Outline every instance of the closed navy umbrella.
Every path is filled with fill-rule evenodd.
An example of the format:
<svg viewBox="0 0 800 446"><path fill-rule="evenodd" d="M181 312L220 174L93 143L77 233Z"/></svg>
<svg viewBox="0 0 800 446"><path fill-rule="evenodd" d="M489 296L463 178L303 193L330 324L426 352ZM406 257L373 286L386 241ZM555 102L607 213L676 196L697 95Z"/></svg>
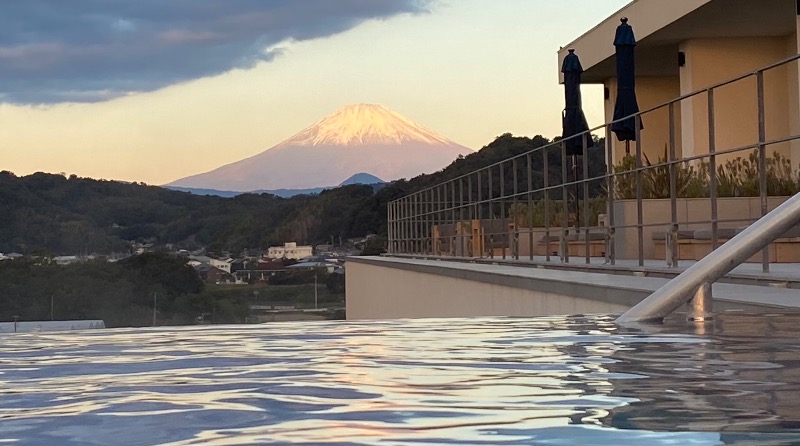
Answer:
<svg viewBox="0 0 800 446"><path fill-rule="evenodd" d="M617 88L617 95L613 117L614 122L635 114L639 112L635 90L635 60L634 55L636 43L632 27L627 22L628 18L622 18L621 23L617 29L614 44L616 48ZM616 135L619 141L626 141L626 152L629 152L629 141L636 140L636 128L635 119L632 117L612 124L611 129ZM645 127L640 122L640 129Z"/></svg>
<svg viewBox="0 0 800 446"><path fill-rule="evenodd" d="M574 50L570 49L562 64L562 72L564 76L565 100L565 108L562 117L562 138L566 140L565 145L566 154L572 156L581 155L583 150L583 141L586 140L588 146L592 145L588 133L583 137L568 139L573 136L588 131L589 127L582 108L582 104L580 88L582 68L578 56L574 54Z"/></svg>

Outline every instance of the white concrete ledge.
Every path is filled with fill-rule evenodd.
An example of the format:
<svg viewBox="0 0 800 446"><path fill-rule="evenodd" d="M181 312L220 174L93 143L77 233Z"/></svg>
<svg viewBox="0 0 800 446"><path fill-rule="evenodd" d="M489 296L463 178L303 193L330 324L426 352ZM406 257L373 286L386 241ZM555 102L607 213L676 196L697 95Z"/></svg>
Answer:
<svg viewBox="0 0 800 446"><path fill-rule="evenodd" d="M347 274L347 304L348 318L441 317L455 316L530 315L565 314L556 311L572 310L581 313L593 311L621 312L637 303L669 281L665 278L627 276L587 271L549 269L538 267L385 257L355 257L348 259ZM800 290L736 284L719 283L714 285L713 292L717 309L740 309L750 311L800 311ZM508 309L521 305L517 298L535 301L539 307L527 309L528 314L514 314ZM400 306L394 301L411 299L408 294L431 305L414 304L418 311ZM456 303L463 295L465 305L468 300L477 306L475 312L449 307L451 301ZM484 306L481 295L489 299L500 299L504 293L515 296L507 302L493 302L490 308ZM437 299L447 299L448 309L435 310ZM550 302L554 299L574 299L567 304ZM479 283L483 288L472 291ZM510 308L503 311L502 306L507 304ZM392 305L397 307L389 312Z"/></svg>
<svg viewBox="0 0 800 446"><path fill-rule="evenodd" d="M104 329L105 325L103 320L73 320L69 321L23 321L15 322L0 322L0 333L27 332L42 332L65 331L96 329Z"/></svg>

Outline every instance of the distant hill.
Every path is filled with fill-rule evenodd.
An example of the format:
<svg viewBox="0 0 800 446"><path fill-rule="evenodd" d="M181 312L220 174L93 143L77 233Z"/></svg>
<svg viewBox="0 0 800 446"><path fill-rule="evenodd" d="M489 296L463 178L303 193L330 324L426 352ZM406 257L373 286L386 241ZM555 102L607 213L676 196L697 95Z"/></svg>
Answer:
<svg viewBox="0 0 800 446"><path fill-rule="evenodd" d="M279 144L256 155L221 167L211 171L176 180L166 186L236 191L280 190L305 189L321 187L335 187L358 172L369 172L387 181L412 177L441 170L457 158L475 152L438 134L383 106L374 104L358 104L345 107Z"/></svg>
<svg viewBox="0 0 800 446"><path fill-rule="evenodd" d="M321 187L305 189L288 189L266 190L258 190L246 192L228 191L210 189L179 187L181 186L165 186L166 189L191 193L197 195L207 195L223 197L234 197L243 193L260 194L265 193L274 195L285 198L289 198L298 195L315 195L320 193L324 190L330 189L333 187ZM366 173L358 173L344 181L339 186L353 185L357 184L370 185L383 185L384 181L373 175Z"/></svg>
<svg viewBox="0 0 800 446"><path fill-rule="evenodd" d="M224 191L212 189L193 188L189 188L176 186L165 186L166 189L177 191L190 193L196 195L210 196L214 196L230 198L242 194L242 192L230 191Z"/></svg>
<svg viewBox="0 0 800 446"><path fill-rule="evenodd" d="M384 183L384 181L377 177L373 175L366 173L361 172L354 175L342 182L339 186L342 186L356 184L365 184L367 185Z"/></svg>
<svg viewBox="0 0 800 446"><path fill-rule="evenodd" d="M273 195L284 198L289 198L298 195L311 195L318 194L328 188L294 189L262 190L258 190L245 192L231 191L226 191L211 189L193 188L174 186L163 186L167 189L184 192L186 192L197 195L207 195L231 198L245 193L254 194L260 194L264 193Z"/></svg>

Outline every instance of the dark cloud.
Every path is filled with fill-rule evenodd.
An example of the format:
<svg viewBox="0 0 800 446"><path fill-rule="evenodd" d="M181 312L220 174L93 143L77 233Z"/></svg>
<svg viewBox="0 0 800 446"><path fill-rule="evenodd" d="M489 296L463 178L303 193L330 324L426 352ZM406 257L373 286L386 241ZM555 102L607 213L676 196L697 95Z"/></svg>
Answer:
<svg viewBox="0 0 800 446"><path fill-rule="evenodd" d="M91 102L104 100L132 92L150 91L178 82L252 66L259 61L270 60L277 54L266 49L286 39L303 40L328 36L348 29L368 19L385 18L401 13L426 11L430 0L0 0L0 101L23 103L49 103L67 101Z"/></svg>

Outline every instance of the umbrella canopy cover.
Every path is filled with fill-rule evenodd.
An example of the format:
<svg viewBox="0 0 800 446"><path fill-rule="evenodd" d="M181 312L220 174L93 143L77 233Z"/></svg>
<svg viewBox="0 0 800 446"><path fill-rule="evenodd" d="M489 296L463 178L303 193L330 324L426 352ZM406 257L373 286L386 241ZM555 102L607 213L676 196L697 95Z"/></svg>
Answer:
<svg viewBox="0 0 800 446"><path fill-rule="evenodd" d="M574 54L574 50L570 49L569 54L565 57L561 70L564 75L565 101L565 108L562 115L562 138L565 139L565 149L567 155L582 155L584 140L588 148L593 144L588 133L583 137L568 138L590 130L582 108L582 102L580 89L582 68L578 56Z"/></svg>
<svg viewBox="0 0 800 446"><path fill-rule="evenodd" d="M635 59L634 55L636 43L632 27L627 22L628 18L622 18L621 23L617 29L614 43L616 51L617 96L612 120L617 121L640 112L638 105L635 90ZM636 139L636 129L634 117L613 123L611 129L620 141L631 141ZM640 120L640 129L644 128Z"/></svg>

